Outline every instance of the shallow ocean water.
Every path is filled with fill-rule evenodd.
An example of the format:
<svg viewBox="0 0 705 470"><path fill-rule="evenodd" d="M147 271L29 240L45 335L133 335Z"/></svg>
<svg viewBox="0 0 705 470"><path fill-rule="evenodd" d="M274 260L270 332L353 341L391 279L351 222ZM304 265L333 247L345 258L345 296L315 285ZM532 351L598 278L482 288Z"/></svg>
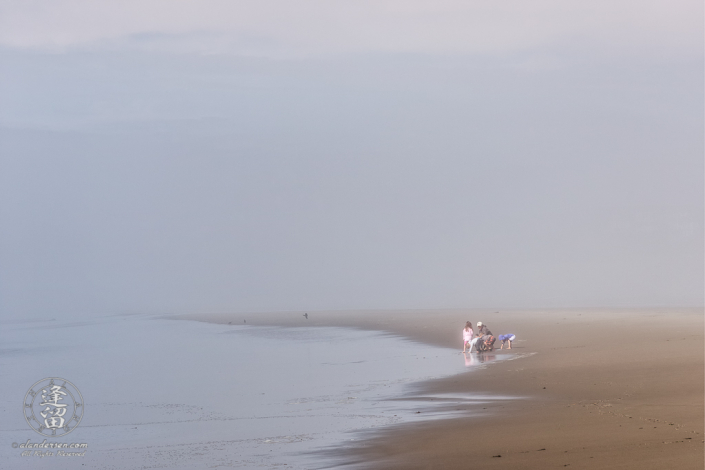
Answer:
<svg viewBox="0 0 705 470"><path fill-rule="evenodd" d="M54 321L5 324L0 333L0 364L2 405L0 409L0 434L4 448L0 458L1 468L181 469L202 468L317 468L336 465L329 452L319 453L353 442L370 430L423 419L436 419L448 413L448 402L482 402L508 398L460 395L428 397L409 394L414 382L452 375L481 364L475 356L465 356L454 350L421 344L384 333L340 328L287 328L220 325L136 315L67 322ZM70 434L46 441L89 444L84 457L26 456L12 443L41 442L46 439L33 431L24 419L22 401L31 385L45 377L62 377L79 388L85 402L84 419ZM431 401L440 404L437 411L428 408ZM416 413L423 403L424 413Z"/></svg>

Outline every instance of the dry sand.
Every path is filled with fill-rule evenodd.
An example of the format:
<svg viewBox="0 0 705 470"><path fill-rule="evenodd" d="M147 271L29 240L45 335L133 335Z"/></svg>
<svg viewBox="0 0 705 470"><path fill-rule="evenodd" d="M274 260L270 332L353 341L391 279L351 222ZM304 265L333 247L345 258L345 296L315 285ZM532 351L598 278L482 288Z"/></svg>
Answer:
<svg viewBox="0 0 705 470"><path fill-rule="evenodd" d="M515 333L518 339L513 352L527 354L518 360L494 362L485 368L420 385L425 393L474 392L516 396L524 399L487 405L489 414L417 423L380 431L356 448L345 452L342 459L375 468L424 469L512 468L629 469L703 469L704 404L704 326L702 309L606 310L555 310L551 311L439 310L340 312L310 312L308 321L301 312L258 314L217 314L184 316L180 318L222 323L292 326L340 326L385 331L435 345L462 349L460 329L466 320L486 322L494 334Z"/></svg>

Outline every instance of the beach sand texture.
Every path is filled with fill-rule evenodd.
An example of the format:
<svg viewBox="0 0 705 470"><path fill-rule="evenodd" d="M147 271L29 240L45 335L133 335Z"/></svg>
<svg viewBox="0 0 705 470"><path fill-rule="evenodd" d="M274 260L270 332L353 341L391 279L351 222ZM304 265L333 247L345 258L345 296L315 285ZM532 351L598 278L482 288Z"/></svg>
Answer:
<svg viewBox="0 0 705 470"><path fill-rule="evenodd" d="M466 320L485 322L495 335L514 332L517 336L513 351L524 356L516 360L496 362L482 369L420 384L422 394L478 393L522 397L526 399L488 404L486 415L427 421L375 431L354 448L335 450L342 462L370 468L429 469L505 468L636 469L703 469L704 372L703 309L579 310L430 310L342 312L310 312L308 321L299 313L186 315L179 318L221 323L246 321L252 325L309 326L338 326L385 331L435 345L462 349L460 330Z"/></svg>

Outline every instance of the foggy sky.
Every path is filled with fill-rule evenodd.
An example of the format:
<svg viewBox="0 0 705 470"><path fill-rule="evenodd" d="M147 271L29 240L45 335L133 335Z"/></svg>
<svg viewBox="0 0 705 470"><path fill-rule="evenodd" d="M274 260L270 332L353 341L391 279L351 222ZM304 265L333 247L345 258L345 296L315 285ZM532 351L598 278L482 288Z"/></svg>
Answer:
<svg viewBox="0 0 705 470"><path fill-rule="evenodd" d="M701 2L416 2L89 2L61 1L43 2L0 2L0 314L5 319L89 314L389 308L613 306L698 306L703 304L703 14Z"/></svg>

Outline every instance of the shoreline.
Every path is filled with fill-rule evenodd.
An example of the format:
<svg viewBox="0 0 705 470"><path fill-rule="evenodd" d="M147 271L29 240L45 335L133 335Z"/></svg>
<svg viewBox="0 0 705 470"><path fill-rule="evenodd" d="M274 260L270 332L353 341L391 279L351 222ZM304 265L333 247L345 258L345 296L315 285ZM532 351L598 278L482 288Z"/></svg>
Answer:
<svg viewBox="0 0 705 470"><path fill-rule="evenodd" d="M433 345L462 349L460 331L465 320L485 322L495 335L514 332L517 337L512 353L535 353L518 361L499 361L486 368L417 384L421 394L481 393L528 398L486 405L488 415L438 419L374 431L352 448L332 449L345 463L374 468L467 468L469 463L491 469L514 465L520 468L669 468L703 468L703 309L653 309L554 309L550 311L526 310L429 310L309 312L308 321L302 312L174 315L168 318L223 323L289 327L334 326L380 331Z"/></svg>

